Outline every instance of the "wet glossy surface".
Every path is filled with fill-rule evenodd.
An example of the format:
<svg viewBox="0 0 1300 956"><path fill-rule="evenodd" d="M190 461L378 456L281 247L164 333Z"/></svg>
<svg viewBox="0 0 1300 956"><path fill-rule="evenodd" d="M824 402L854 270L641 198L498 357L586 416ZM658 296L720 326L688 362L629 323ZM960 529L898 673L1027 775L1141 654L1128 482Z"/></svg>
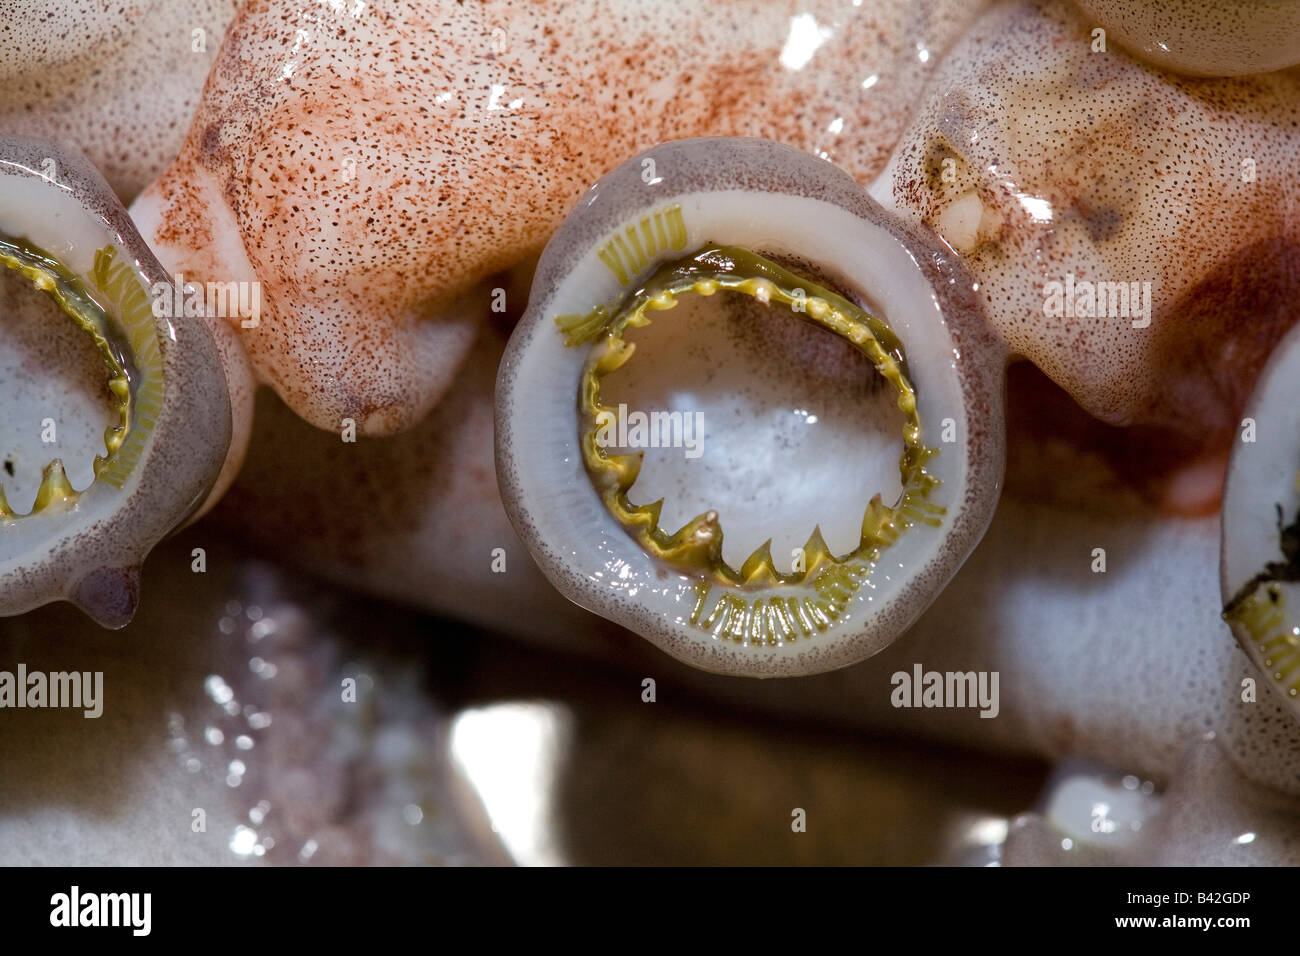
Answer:
<svg viewBox="0 0 1300 956"><path fill-rule="evenodd" d="M1204 84L1161 76L1089 49L1088 22L1061 4L1012 4L972 31L961 19L974 5L868 4L855 25L880 38L879 47L842 28L834 6L772 5L782 29L768 30L739 3L740 34L764 52L676 34L633 64L613 53L603 85L614 105L588 103L570 113L519 59L518 34L475 20L457 21L456 50L472 65L438 91L449 141L488 128L474 146L495 159L502 135L525 131L524 157L553 157L554 143L610 145L610 156L570 148L583 162L533 172L554 189L522 216L500 215L518 194L519 168L487 169L489 185L438 200L481 227L448 275L434 275L436 290L471 281L515 260L591 179L645 144L690 131L762 133L795 143L868 181L904 136L903 175L879 181L976 268L1012 350L1028 355L1090 412L1117 426L1168 429L1182 471L1141 456L1151 433L1126 428L1124 440L1086 450L1124 460L1127 481L1101 480L1071 452L1072 423L1084 413L1056 404L1036 443L1020 450L1019 485L1049 504L1004 503L994 531L943 599L881 668L738 690L700 674L680 674L681 697L730 701L678 709L675 679L662 678L657 703L643 704L626 671L600 675L392 609L321 611L317 592L289 594L264 571L213 544L211 578L195 585L180 542L153 563L160 594L124 643L88 627L65 608L0 622L0 648L52 668L102 664L123 691L98 725L49 712L6 715L0 747L16 771L0 784L1 826L17 836L3 845L74 859L422 860L834 859L834 840L864 833L860 861L941 859L951 844L926 842L955 818L969 835L1011 833L1015 858L1029 863L1101 860L1045 825L1011 825L982 794L929 802L948 768L979 777L985 758L938 756L927 744L893 745L854 763L867 732L1054 756L1088 753L1174 785L1143 859L1165 862L1296 860L1295 799L1274 794L1267 801L1237 778L1238 769L1281 789L1297 787L1295 722L1277 700L1240 693L1251 671L1218 618L1217 526L1109 508L1117 491L1128 504L1132 484L1168 509L1211 514L1229 441L1256 368L1294 317L1295 73ZM239 494L240 520L343 582L527 631L553 648L601 641L620 664L677 674L671 663L626 653L624 637L560 608L508 530L491 479L490 422L473 395L452 391L410 443L341 454L335 432L307 439L277 424L250 480L269 486ZM471 348L455 309L440 314L447 337L435 363L405 385L383 362L428 358L376 344L361 395L295 377L296 346L254 344L264 371L300 410L331 428L341 410L371 415L377 431L424 406L460 370L482 393L495 360L490 342ZM891 666L1001 667L1007 697L1000 719L962 723L967 715L889 709L882 688ZM1152 282L1151 327L1125 324L1129 316L1043 316L1046 283L1099 271L1102 281ZM333 51L290 61L277 56L304 19L255 25L243 39L280 90L305 94L330 77ZM366 140L360 156L331 154L256 171L299 176L273 203L392 170L369 161L391 129ZM189 152L241 173L246 97L231 79ZM788 809L754 797L751 779L803 807L808 780L826 780L833 846L811 843L824 835L812 811L806 841L766 844L774 812L788 841ZM243 207L260 257L276 263L320 222L319 209L280 232ZM661 77L686 82L680 58L704 44L723 66L681 97ZM489 549L508 549L518 606L494 598ZM297 260L303 284L340 276L315 246ZM359 96L340 106L339 117L370 122L391 105ZM483 154L454 155L451 179L483 184ZM754 90L756 61L774 80L776 108L735 94ZM190 213L172 225L188 242L209 196L176 201ZM818 713L835 725L873 730L788 730L789 717ZM354 672L379 697L345 704L337 686ZM618 97L631 89L668 125L653 127ZM599 24L642 48L644 21ZM932 189L936 162L954 159L954 189ZM382 63L366 44L383 30L349 34L350 50ZM713 805L697 819L681 808L681 793ZM864 830L860 794L886 809ZM332 195L330 209L361 215L349 194ZM190 815L197 806L211 812L206 833L195 834ZM621 814L638 814L653 825L630 836ZM1110 556L1108 577L1088 568L1099 546ZM280 134L297 114L278 112L265 127ZM589 62L558 58L581 81ZM199 254L186 271L224 268ZM959 54L945 62L947 48L964 34Z"/></svg>
<svg viewBox="0 0 1300 956"><path fill-rule="evenodd" d="M1013 814L1031 806L1046 771L1034 761L984 758L694 702L669 665L659 669L655 703L643 702L641 680L385 606L339 601L337 593L236 555L202 524L154 553L148 571L163 582L130 627L114 635L94 630L70 608L56 606L0 623L0 667L104 670L105 713L96 721L65 711L7 711L0 727L0 862L87 863L711 863L919 863L968 858L981 863ZM189 571L193 546L207 546L210 570L201 577ZM342 702L344 676L357 679L357 703ZM795 808L806 810L807 832L790 831ZM206 832L193 832L194 809L204 809ZM184 603L161 596L183 586Z"/></svg>

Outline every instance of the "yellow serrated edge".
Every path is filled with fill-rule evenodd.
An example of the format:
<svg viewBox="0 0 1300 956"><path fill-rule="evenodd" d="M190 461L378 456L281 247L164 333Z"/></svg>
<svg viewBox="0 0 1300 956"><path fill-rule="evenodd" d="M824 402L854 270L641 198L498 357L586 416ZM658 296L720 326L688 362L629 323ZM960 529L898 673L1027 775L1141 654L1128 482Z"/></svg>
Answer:
<svg viewBox="0 0 1300 956"><path fill-rule="evenodd" d="M887 326L841 296L805 280L746 249L709 245L693 256L664 265L616 309L599 307L584 316L562 315L555 320L569 346L592 342L580 381L579 408L582 421L580 444L587 471L606 508L648 554L657 559L705 574L720 583L753 589L827 579L822 570L859 561L874 562L881 552L916 524L938 527L947 509L927 500L940 481L924 467L940 451L921 443L923 430L902 344ZM774 567L768 541L755 550L737 571L722 558L722 530L716 510L708 510L671 534L658 527L662 501L636 507L626 496L639 474L643 453L607 454L597 441L601 419L615 410L600 403L601 379L630 360L635 346L622 338L625 330L650 324L648 312L672 309L682 294L713 295L721 289L747 294L765 303L800 304L802 316L848 340L871 361L877 372L894 388L903 420L904 447L900 460L903 493L897 506L887 506L876 494L865 509L859 546L844 556L833 556L816 527L804 547L805 569L783 574ZM824 630L840 611L832 600L825 609L816 602L800 609L802 616L793 619ZM784 612L775 612L772 621L785 621Z"/></svg>
<svg viewBox="0 0 1300 956"><path fill-rule="evenodd" d="M109 310L92 298L82 301L73 297L85 289L80 279L49 254L25 241L0 237L0 263L32 281L36 288L50 296L60 309L91 337L109 372L108 386L118 421L104 432L106 456L96 456L93 462L94 478L120 489L140 458L144 444L161 411L163 395L162 361L148 295L137 274L128 264L114 261L118 250L110 243L96 252L88 285L113 307ZM61 460L55 459L46 466L30 515L47 510L67 510L74 506L80 494L69 483ZM131 375L104 331L103 323L114 319L126 333L139 384L133 392ZM7 502L0 483L0 518L19 518Z"/></svg>

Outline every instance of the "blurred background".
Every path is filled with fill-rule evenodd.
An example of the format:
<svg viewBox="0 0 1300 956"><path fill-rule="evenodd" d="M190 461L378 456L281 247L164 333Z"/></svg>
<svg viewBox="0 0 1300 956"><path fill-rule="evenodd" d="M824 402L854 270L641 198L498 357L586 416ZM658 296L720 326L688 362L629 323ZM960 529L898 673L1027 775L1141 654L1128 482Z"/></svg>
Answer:
<svg viewBox="0 0 1300 956"><path fill-rule="evenodd" d="M4 667L104 672L104 713L95 720L67 710L11 710L0 724L0 864L860 864L991 863L1012 816L1033 806L1049 772L1042 762L948 750L910 739L762 714L690 697L675 662L655 654L644 675L546 650L387 603L357 597L245 551L207 520L155 550L145 568L142 606L134 622L120 633L100 630L67 604L0 621ZM203 548L206 571L193 571L195 548Z"/></svg>

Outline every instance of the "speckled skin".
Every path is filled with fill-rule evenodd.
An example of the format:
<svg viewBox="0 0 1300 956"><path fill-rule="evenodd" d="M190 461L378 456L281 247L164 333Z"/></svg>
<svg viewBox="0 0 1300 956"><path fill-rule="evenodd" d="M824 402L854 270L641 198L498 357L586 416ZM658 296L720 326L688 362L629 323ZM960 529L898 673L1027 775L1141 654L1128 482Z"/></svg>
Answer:
<svg viewBox="0 0 1300 956"><path fill-rule="evenodd" d="M1137 0L1075 0L1084 13L1107 28L1109 41L1117 41L1134 55L1162 67L1195 76L1226 76L1268 72L1300 64L1300 7L1289 0L1226 0L1212 4L1199 0L1163 0L1159 4Z"/></svg>
<svg viewBox="0 0 1300 956"><path fill-rule="evenodd" d="M975 667L974 661L1015 662L1007 668L1008 680L1016 676L1017 690L1024 698L1023 714L1009 731L998 721L971 722L1004 743L1017 739L1029 747L1053 754L1087 750L1117 761L1133 761L1169 773L1177 745L1168 732L1184 738L1199 724L1216 724L1223 716L1221 696L1230 693L1244 663L1231 645L1218 640L1227 637L1226 631L1210 618L1214 596L1206 599L1206 615L1196 618L1207 630L1199 631L1196 654L1183 657L1185 634L1170 614L1180 609L1199 606L1181 599L1182 577L1175 572L1186 561L1186 567L1199 569L1195 581L1207 580L1210 594L1215 590L1212 574L1201 573L1213 562L1175 534L1161 553L1168 555L1171 577L1143 585L1142 579L1134 578L1132 587L1150 589L1152 600L1142 606L1143 624L1139 629L1144 640L1135 642L1134 634L1114 628L1101 631L1097 618L1076 613L1093 597L1092 588L1049 586L1023 568L1056 568L1056 561L1070 561L1068 547L1059 544L1061 527L1073 528L1072 537L1080 546L1092 544L1091 518L1058 510L1027 515L1011 511L1006 518L1005 538L1010 542L992 550L978 575L972 569L967 587L953 591L951 602L940 602L913 634L932 634L932 645L914 643L911 638L899 646L905 647L907 661L923 659L928 667L941 663L941 658L928 655L926 647L947 648L954 666ZM1214 281L1238 283L1231 288L1264 296L1263 308L1253 302L1247 308L1264 314L1265 320L1257 324L1266 340L1252 343L1241 325L1233 325L1229 343L1244 339L1246 353L1243 357L1235 345L1224 360L1253 368L1287 320L1278 318L1279 300L1273 298L1274 289L1288 290L1294 275L1292 234L1286 232L1284 219L1275 208L1293 211L1293 195L1273 174L1286 172L1288 157L1295 155L1275 148L1294 134L1294 120L1287 120L1264 134L1277 115L1270 106L1263 122L1245 123L1247 141L1263 143L1266 151L1256 156L1258 179L1254 186L1264 190L1263 202L1245 204L1262 224L1261 236L1273 229L1273 244L1264 239L1260 245L1242 244L1242 238L1259 237L1248 227L1242 232L1244 218L1238 220L1239 210L1229 209L1225 220L1212 202L1197 211L1213 224L1206 227L1202 221L1175 209L1164 221L1167 226L1211 237L1205 248L1198 251L1198 243L1177 245L1170 244L1165 233L1164 242L1179 250L1179 256L1161 258L1158 253L1144 261L1158 263L1161 270L1151 279L1182 278L1226 256L1226 280L1211 272ZM771 685L746 685L752 706L777 706L777 700L798 701L803 712L818 712L843 720L876 722L922 731L968 744L972 740L969 727L960 725L957 718L962 716L943 712L920 714L888 710L881 704L878 713L863 705L868 689L876 684L855 684L851 675L866 673L865 667L851 669L817 681L847 680L836 699L840 706L827 702L827 683L789 683L778 688ZM1294 775L1294 722L1278 706L1265 707L1257 718L1248 713L1238 735L1253 755L1245 763ZM1235 128L1237 120L1212 108L1220 94L1232 100L1249 117L1254 106L1237 99L1234 93L1216 93L1213 86L1195 86L1196 95L1187 94L1188 84L1178 83L1181 99L1165 100L1157 86L1144 86L1144 96L1199 111L1198 121L1208 122L1210 129L1225 129L1226 154L1233 156L1241 132ZM1061 37L1054 30L1075 29L1060 11L1042 15L1024 6L1014 16L1023 20L1016 28L1029 44L1018 49L1019 58L1029 58L1043 37ZM1294 103L1291 75L1261 78L1223 89L1248 90L1253 82L1265 103ZM1146 406L1139 400L1128 412L1176 421L1180 418L1176 402L1172 408L1142 391L1151 383L1139 378L1133 394L1146 397ZM1185 138L1176 145L1199 164L1200 176L1215 169L1212 156ZM1118 376L1100 397L1117 400L1117 406L1103 412L1114 420L1127 420L1121 413L1132 397L1116 391ZM1126 77L1123 60L1096 69L1113 83L1142 83L1140 76ZM295 498L292 483L303 479L291 472L284 473L279 498L267 491L273 508ZM288 520L284 526L301 531L292 544L299 553L311 547L313 531L309 525ZM1179 126L1157 112L1137 113L1165 137ZM1103 174L1107 157L1089 143L1076 150L1079 162L1096 160ZM1140 529L1132 539L1126 538L1123 553L1140 556L1149 550ZM1051 351L1058 362L1089 335L1081 334L1077 340L1055 344ZM1059 278L1062 270L1074 267L1075 255L1059 256L1047 277ZM1230 401L1236 389L1248 390L1248 383L1236 381L1214 383ZM333 558L337 575L348 580L348 556L345 548ZM1200 180L1195 175L1165 182L1169 186L1195 190ZM428 475L412 475L410 488L439 487ZM1079 55L1070 44L1081 41L1086 49L1086 36L1054 44L1069 56ZM1202 322L1208 328L1222 327L1223 312L1213 310ZM713 693L729 696L722 684L735 689L737 682L720 682L700 675L700 681L714 681ZM1023 540L1028 528L1040 545L1032 552L1025 552ZM320 221L305 219L299 224L305 234L318 229ZM1234 168L1217 181L1219 195L1229 185ZM1138 158L1128 157L1128 167L1144 174L1146 169ZM1150 356L1139 357L1135 368L1151 370ZM986 66L992 80L1006 72L999 72L996 61ZM1068 363L1056 367L1063 381L1070 380ZM1260 156L1283 156L1284 163L1260 162ZM418 581L419 569L407 567L407 581ZM1174 375L1170 380L1190 385L1195 377ZM456 465L439 455L438 468L454 469ZM1209 258L1187 263L1184 257L1209 253ZM984 74L956 73L968 83ZM1051 626L1037 627L1035 608ZM387 494L401 493L379 481L377 487ZM329 398L329 417L342 405ZM1094 361L1090 369L1104 375L1104 364ZM1108 409L1104 401L1090 403L1090 410ZM997 589L1009 583L1017 583L1011 594ZM202 229L203 214L195 214L195 229ZM1207 694L1219 703L1202 709ZM236 194L244 185L238 179L230 179ZM1207 540L1213 539L1213 528L1197 534ZM1193 289L1183 285L1184 300L1190 301ZM1224 208L1243 205L1234 199L1222 202ZM251 523L258 520L255 511L242 516ZM390 554L385 560L400 565L400 557ZM1108 694L1096 695L1093 688L1108 688ZM927 113L932 119L946 115L942 111ZM1263 264L1272 264L1276 272L1261 270ZM457 259L458 268L475 261ZM508 609L501 611L502 620L510 618ZM1034 246L1014 246L1033 253ZM468 541L469 554L479 549ZM1077 390L1075 395L1087 396L1087 389ZM1141 156L1144 148L1134 148L1135 155ZM969 116L969 111L957 110L959 116ZM530 141L530 149L537 150L537 141ZM477 187L482 181L465 179ZM1196 594L1199 583L1188 586ZM1016 623L1008 637L1008 623ZM1057 600L1044 601L1044 593ZM1127 710L1115 708L1118 700ZM1117 115L1126 115L1117 104ZM725 114L714 118L725 123ZM454 286L453 279L439 280ZM299 395L299 407L307 400ZM1126 647L1134 656L1121 653Z"/></svg>
<svg viewBox="0 0 1300 956"><path fill-rule="evenodd" d="M239 2L235 0L0 0L0 131L75 144L93 162L125 204L175 159L223 34Z"/></svg>
<svg viewBox="0 0 1300 956"><path fill-rule="evenodd" d="M1293 163L1300 152L1300 75L1294 72L1236 79L1194 80L1152 70L1116 48L1092 53L1088 22L1065 6L1015 3L990 13L954 48L891 162L887 178L875 192L907 217L937 229L944 207L972 190L1001 223L983 230L979 247L964 253L992 321L1013 353L1035 363L1092 415L1114 425L1159 425L1225 444L1271 348L1295 319L1300 283L1300 200ZM1044 286L1069 275L1092 281L1151 282L1151 326L1137 329L1125 317L1046 316ZM954 182L944 184L934 173L945 157L953 159ZM1254 181L1244 181L1242 160L1252 161Z"/></svg>
<svg viewBox="0 0 1300 956"><path fill-rule="evenodd" d="M880 169L936 61L980 6L953 0L916 5L888 0L853 6L844 3L742 2L719 5L702 21L696 4L498 2L458 6L411 0L369 4L362 13L297 14L295 4L262 1L244 6L227 37L178 161L149 190L161 208L149 239L165 262L195 279L221 278L241 270L211 253L214 236L236 232L265 291L266 314L259 329L238 330L258 376L309 422L334 431L349 417L367 434L389 434L419 420L447 389L489 305L490 284L449 301L537 250L590 183L623 159L663 140L706 134L765 136L823 154L865 181ZM812 16L830 34L800 70L779 62L795 14Z"/></svg>
<svg viewBox="0 0 1300 956"><path fill-rule="evenodd" d="M458 525L465 522L469 514L483 515L480 526L486 530L481 546L463 542L464 553L473 556L502 543L499 505L483 501L477 506L466 500L457 499L466 507L456 510L455 516L430 505L422 505L427 520L412 518L400 539L387 532L381 534L379 540L385 544L372 552L381 558L381 565L393 573L370 568L370 562L364 562L360 570L354 569L351 559L352 549L347 543L345 534L330 531L328 535L309 530L320 527L320 521L305 516L313 513L319 515L326 513L332 502L349 499L338 497L344 491L333 481L326 482L320 494L310 492L305 494L300 490L312 474L318 474L328 460L329 446L323 445L320 455L309 455L302 459L302 467L284 471L283 456L268 451L258 457L263 463L247 483L238 500L249 524L255 526L254 535L265 541L282 540L295 529L301 534L310 534L313 541L318 541L325 545L324 549L310 549L316 566L330 569L337 578L362 584L368 587L382 587L390 593L399 592L405 597L416 600L425 599L421 592L421 567L432 569L437 565L428 563L428 557L418 557L420 552L435 547L426 543L423 527L437 535L436 528L445 527L443 522L455 520ZM1116 709L1114 698L1094 709L1087 694L1076 700L1052 694L1042 695L1060 702L1061 721L1069 721L1071 732L1059 737L1051 736L1033 745L1053 754L1068 752L1079 747L1081 741L1101 752L1128 754L1125 758L1161 772L1171 769L1170 756L1176 749L1167 749L1160 741L1167 739L1166 730L1174 730L1158 718L1147 723L1151 730L1149 737L1150 748L1142 742L1148 738L1139 734L1133 750L1116 751L1114 747L1136 740L1131 732L1134 720L1143 720L1142 715L1153 712L1137 691L1121 681L1116 684L1118 696L1132 702L1133 710ZM422 470L420 464L429 453L427 442L409 442L400 439L387 447L386 457L390 454L405 463L395 470L390 464L381 469L388 479L399 473L408 475L396 485L379 480L375 486L377 494L381 488L387 501L404 496L396 487L410 488L405 494L408 499L427 502L440 493L435 490L442 485L434 474L440 470L456 470L450 461L463 462L459 452L436 456L439 465ZM992 17L1010 16L1018 36L1027 40L1029 46L1018 50L1021 58L1032 56L1036 51L1035 45L1043 38L1059 37L1063 30L1082 30L1078 36L1072 34L1067 43L1057 45L1063 56L1076 58L1085 54L1074 50L1074 43L1081 43L1088 56L1101 57L1088 51L1086 22L1074 19L1064 8L1054 8L1046 15L1035 8L1018 6L1011 13L997 12ZM1101 77L1122 77L1140 85L1147 97L1163 97L1171 102L1184 102L1187 98L1188 83L1156 74L1135 65L1123 52L1113 51L1091 68ZM1068 658L1070 645L1089 643L1095 628L1095 621L1082 619L1072 605L1062 605L1058 613L1052 611L1049 616L1059 630L1058 639L1052 642ZM1029 620L1028 611L1042 602L1031 593L1026 591L1022 603L1004 595L1004 600L1010 602L1001 613L990 607L987 618L975 631L971 639L997 643L1004 626L1004 614L1018 620ZM1167 605L1149 605L1143 613L1149 613L1149 626L1154 629L1150 641L1143 644L1162 660L1177 665L1176 654L1159 651L1166 644L1154 635L1167 635L1171 646L1175 646L1186 636L1182 625L1171 624ZM438 600L430 602L435 606L453 610L462 615L474 614L475 609L487 610L498 626L532 628L533 615L527 614L516 617L511 613L510 604L504 601L485 606L475 601ZM1216 670L1211 670L1207 679L1197 678L1190 681L1176 677L1173 682L1189 687L1188 694L1179 697L1180 706L1173 708L1174 713L1183 714L1174 722L1180 727L1186 726L1185 721L1194 723L1197 704L1190 699L1206 692L1204 688L1219 680ZM1040 562L1047 562L1052 549L1050 543L1058 533L1055 529L1063 517L1049 511L1043 513L1035 512L1028 518L1021 512L1016 520L1029 522L1043 541L1042 548L1035 552ZM1054 674L1071 687L1076 686L1073 676L1078 670L1069 660L1059 662L1044 660L1037 677L1026 675L1026 694L1033 696ZM1267 344L1254 343L1254 333L1235 325L1232 336L1224 338L1223 344L1235 350L1228 355L1228 361L1235 361L1242 344L1246 345L1247 357L1244 363L1249 370L1256 356L1267 352ZM1213 652L1207 651L1208 660L1221 660L1212 667L1233 669L1225 663L1232 654L1230 642L1218 642L1217 636L1227 638L1227 633L1214 621L1208 621L1204 637L1207 645L1219 649ZM1280 170L1257 163L1258 180L1255 186L1266 190L1268 196L1286 201L1285 185L1279 189L1277 177ZM1060 360L1069 358L1069 348L1075 340L1036 345L1026 332L1022 339L1026 353L1035 348L1039 357L1051 355ZM976 594L987 588L988 582L1004 580L1007 564L1019 566L1019 559L1012 555L989 560L985 574L989 581L974 585ZM1266 94L1264 101L1274 98L1274 106L1266 107L1270 112L1275 109L1279 92L1289 88L1290 77L1274 77L1260 79L1259 88ZM932 100L923 101L922 107L931 119L944 116L943 106L951 100L945 95L953 92L950 87L934 89ZM945 614L962 615L966 610L956 611L944 601L925 620L933 620L935 635L948 635L950 631ZM1206 104L1193 97L1190 105L1201 110L1200 118L1211 121L1212 128L1231 127L1235 121L1225 112L1206 112ZM999 46L997 54L989 56L988 74L993 80L1006 77L1004 53L1008 53L1008 48ZM1272 308L1278 307L1272 290L1278 285L1267 272L1256 271L1254 277L1259 284L1254 291L1266 293ZM1265 204L1254 207L1265 229L1277 229L1280 221L1276 213ZM1206 249L1181 247L1165 242L1171 248L1182 250L1176 254L1224 256L1224 249L1217 244ZM487 435L481 432L473 442L458 438L456 447L479 448L474 454L480 458L487 441ZM1053 260L1051 277L1060 278L1054 274L1075 267L1071 255L1062 255ZM1154 148L1150 141L1127 140L1128 147L1140 157ZM1249 382L1230 380L1222 384L1236 397L1249 390ZM1266 321L1260 324L1267 339L1274 335L1277 318L1266 313ZM1175 545L1168 550L1170 554L1182 554L1189 563L1195 563L1191 553L1201 554L1199 550L1183 548ZM1234 261L1238 267L1244 263L1253 269L1259 269L1267 261L1267 256L1260 257L1252 266L1249 257L1237 256ZM293 444L287 432L276 429L274 443L278 448ZM1178 279L1185 274L1176 257L1168 261L1168 272ZM1150 664L1123 665L1125 674L1140 675ZM1197 185L1195 179L1182 178L1165 183L1172 188ZM1221 88L1240 92L1249 88L1250 81L1235 81ZM1112 333L1136 336L1140 334L1150 335L1152 331L1108 329ZM1226 212L1235 228L1240 228L1245 221L1229 208ZM1246 131L1252 135L1262 135L1260 130L1268 125L1252 122ZM1129 382L1140 392L1150 384L1148 379L1140 378ZM1209 158L1203 149L1194 152L1204 171ZM1282 258L1279 277L1286 285L1286 259ZM1174 81L1173 92L1161 93L1161 84ZM1028 278L1031 287L1041 289L1039 275ZM483 559L471 557L465 564L476 569ZM1214 589L1212 580L1198 571L1197 581L1204 577L1208 588ZM1076 224L1071 240L1077 246L1081 241ZM1027 234L1015 236L1017 241L1029 241L1031 230L1023 230ZM1026 625L1024 641L1030 641L1034 628ZM1086 340L1088 329L1076 329L1079 340ZM960 75L968 81L973 74L968 66ZM277 473L283 477L279 489L272 483ZM1148 253L1154 254L1149 242L1138 247ZM1114 656L1108 651L1103 651L1100 660L1110 660ZM1160 591L1172 599L1177 593L1166 588ZM1131 540L1128 547L1137 549L1140 536ZM997 134L1001 130L984 128L985 135ZM403 562L401 554L412 555L414 560ZM345 519L341 527L350 528L355 524ZM1112 110L1119 112L1124 104L1113 104ZM1076 371L1076 383L1083 370L1081 365ZM1225 414L1220 410L1213 413L1221 420ZM1174 600L1174 605L1181 606L1186 602L1181 599ZM1274 130L1273 135L1287 133L1285 126L1280 131ZM1085 157L1094 155L1085 148L1081 150ZM955 646L958 657L962 655L960 643ZM1030 305L1041 310L1041 300ZM1225 210L1214 210L1215 215L1225 215ZM1184 714L1182 703L1192 708ZM1107 334L1107 329L1102 327L1097 334ZM1079 530L1081 540L1087 536L1083 530ZM1052 181L1049 176L1044 182L1049 187ZM1215 656L1221 651L1226 656L1221 659ZM1029 261L1034 261L1032 249L1029 253ZM1030 153L1028 159L1032 160L1038 153ZM401 525L400 519L393 517L393 522ZM1080 470L1076 462L1072 473ZM1227 140L1230 144L1235 141L1230 135ZM1214 89L1213 85L1196 88ZM1101 162L1104 158L1099 154L1095 157ZM791 690L791 694L798 697L798 691ZM1104 365L1099 371L1107 375ZM1154 237L1149 234L1145 238L1153 241ZM1163 410L1166 414L1171 410L1166 406ZM1104 407L1094 403L1094 409ZM257 519L258 513L267 517ZM1042 454L1040 450L1028 454ZM857 669L845 673L858 673ZM1117 379L1111 379L1112 387ZM296 552L304 549L295 547Z"/></svg>

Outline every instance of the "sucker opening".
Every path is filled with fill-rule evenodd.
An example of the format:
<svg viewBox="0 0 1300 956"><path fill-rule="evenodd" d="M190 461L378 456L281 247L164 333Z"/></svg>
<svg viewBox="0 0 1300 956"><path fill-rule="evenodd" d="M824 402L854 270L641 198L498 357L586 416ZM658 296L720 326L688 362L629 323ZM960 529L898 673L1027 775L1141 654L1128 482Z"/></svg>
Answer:
<svg viewBox="0 0 1300 956"><path fill-rule="evenodd" d="M148 312L147 298L132 280L123 281L123 265L115 262L115 249L108 245L96 254L90 282L84 282L54 256L26 240L0 235L0 282L4 283L3 321L11 345L4 357L9 394L5 398L3 448L5 475L0 477L0 519L12 520L41 512L70 509L93 482L102 479L119 487L135 462L134 447L152 425L152 413L141 414L141 371L131 334L114 313L124 307ZM52 305L73 322L71 326L59 326ZM50 457L50 447L63 451L63 457ZM149 396L143 396L143 405L154 406ZM102 373L102 383L89 384ZM157 348L151 351L157 365Z"/></svg>
<svg viewBox="0 0 1300 956"><path fill-rule="evenodd" d="M944 510L926 500L939 482L924 467L938 450L926 445L902 344L887 325L845 297L746 249L709 245L693 255L665 264L617 306L556 319L570 346L591 343L578 398L582 450L588 474L608 510L650 556L731 586L799 584L828 564L871 561L916 523L938 525ZM782 423L744 421L759 409L802 418L800 431ZM713 433L724 449L702 467L710 415L722 417ZM819 359L798 375L800 352L812 349ZM819 494L828 470L839 476L834 494ZM745 352L749 371L738 376L730 360ZM651 327L651 312L677 310ZM808 405L835 412L825 423ZM727 516L733 539L723 537L722 517ZM663 408L675 395L686 408ZM644 504L647 485L660 499ZM772 388L753 380L767 371ZM646 346L641 358L629 362L638 345ZM800 481L805 468L818 480ZM825 528L816 515L831 515Z"/></svg>

